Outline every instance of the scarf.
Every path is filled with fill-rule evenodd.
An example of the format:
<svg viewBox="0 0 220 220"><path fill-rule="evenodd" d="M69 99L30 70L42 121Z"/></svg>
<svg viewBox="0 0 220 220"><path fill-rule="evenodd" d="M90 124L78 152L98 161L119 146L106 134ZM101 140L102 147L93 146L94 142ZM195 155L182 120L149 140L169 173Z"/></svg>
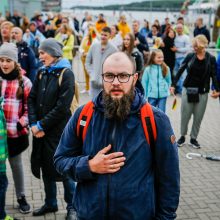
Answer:
<svg viewBox="0 0 220 220"><path fill-rule="evenodd" d="M2 73L4 72L1 70L1 67L0 69L0 77L1 77L6 80L13 80L17 78L18 78L19 72L17 69L12 70L9 74Z"/></svg>

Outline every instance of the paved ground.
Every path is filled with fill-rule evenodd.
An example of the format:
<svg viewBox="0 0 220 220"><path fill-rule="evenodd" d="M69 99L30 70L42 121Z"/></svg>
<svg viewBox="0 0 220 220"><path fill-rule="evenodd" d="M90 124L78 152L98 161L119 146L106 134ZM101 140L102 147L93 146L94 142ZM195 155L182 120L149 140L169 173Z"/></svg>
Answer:
<svg viewBox="0 0 220 220"><path fill-rule="evenodd" d="M202 147L199 151L191 148L187 145L179 149L179 153L181 174L181 195L179 207L177 213L178 215L177 219L204 220L220 220L220 162L215 162L204 159L196 158L192 160L188 160L185 155L189 152L210 153L215 153L220 155L220 138L219 134L220 126L220 105L218 100L209 99L206 112L202 124L198 140ZM19 213L16 207L17 205L10 168L8 168L9 186L7 194L6 207L8 214L9 214L22 220L60 220L65 219L66 212L65 209L65 203L63 197L63 189L61 184L58 184L58 199L59 211L55 214L48 214L43 217L34 217L30 214L24 215ZM30 171L30 162L29 164L31 149L31 145L28 150L25 152L23 157L25 169L25 176L26 194L28 202L30 203L33 209L40 207L44 202L44 193L42 181L34 178ZM167 108L167 113L169 116L176 135L179 138L180 112L180 105L181 101L178 97L178 105L175 111L171 110L173 98L172 97L168 99ZM76 77L80 83L81 90L83 86L83 78L80 72L75 71L76 73ZM81 95L81 103L85 103L88 99L88 95ZM81 69L79 63L74 63L74 69Z"/></svg>

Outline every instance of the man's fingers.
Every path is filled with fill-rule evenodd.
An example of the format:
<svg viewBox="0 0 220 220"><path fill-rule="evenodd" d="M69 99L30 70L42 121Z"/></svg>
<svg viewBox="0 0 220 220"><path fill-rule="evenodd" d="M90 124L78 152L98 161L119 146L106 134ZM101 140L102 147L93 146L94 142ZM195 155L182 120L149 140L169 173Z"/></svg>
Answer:
<svg viewBox="0 0 220 220"><path fill-rule="evenodd" d="M108 163L109 165L116 164L120 163L125 161L127 159L124 157L117 157L119 158L112 159L108 161Z"/></svg>
<svg viewBox="0 0 220 220"><path fill-rule="evenodd" d="M119 162L121 163L113 164L109 165L109 169L114 169L112 170L120 168L122 165L123 167L125 163L123 162Z"/></svg>
<svg viewBox="0 0 220 220"><path fill-rule="evenodd" d="M107 159L113 159L119 157L121 157L125 154L122 152L113 152L115 153L111 153L107 155L106 156Z"/></svg>
<svg viewBox="0 0 220 220"><path fill-rule="evenodd" d="M120 170L120 167L116 169L109 169L107 173L114 173Z"/></svg>
<svg viewBox="0 0 220 220"><path fill-rule="evenodd" d="M106 172L110 173L114 173L120 170L121 167L124 166L125 163L123 162L119 163L110 165L108 171Z"/></svg>
<svg viewBox="0 0 220 220"><path fill-rule="evenodd" d="M109 144L108 146L99 151L99 153L104 154L105 154L111 149L111 145Z"/></svg>

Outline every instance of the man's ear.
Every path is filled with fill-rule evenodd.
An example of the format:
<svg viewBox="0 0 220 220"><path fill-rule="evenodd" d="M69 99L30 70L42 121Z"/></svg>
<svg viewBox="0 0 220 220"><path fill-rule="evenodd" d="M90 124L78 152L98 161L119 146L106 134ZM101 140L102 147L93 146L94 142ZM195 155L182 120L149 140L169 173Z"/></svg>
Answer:
<svg viewBox="0 0 220 220"><path fill-rule="evenodd" d="M138 79L138 73L135 73L134 76L134 85L135 85Z"/></svg>

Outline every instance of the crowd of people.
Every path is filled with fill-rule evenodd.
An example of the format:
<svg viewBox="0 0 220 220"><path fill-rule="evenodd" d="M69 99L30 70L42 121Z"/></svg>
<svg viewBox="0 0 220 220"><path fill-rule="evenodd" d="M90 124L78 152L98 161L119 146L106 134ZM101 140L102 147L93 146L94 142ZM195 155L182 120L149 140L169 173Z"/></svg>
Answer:
<svg viewBox="0 0 220 220"><path fill-rule="evenodd" d="M2 104L0 110L1 121L0 128L0 220L12 220L13 218L7 215L5 209L5 199L8 182L6 172L5 163L7 156L12 171L19 211L24 214L32 212L25 193L25 178L22 161L22 155L29 145L28 131L30 127L33 138L31 160L31 169L34 176L43 179L45 194L45 203L38 209L33 211L33 216L41 216L47 213L58 211L56 181L63 181L64 199L67 205L67 220L73 220L76 214L79 220L124 219L175 219L179 200L180 179L177 148L185 145L189 120L193 114L193 121L189 144L196 149L200 148L197 138L205 111L210 90L210 78L212 82L211 97L216 98L220 97L220 53L216 58L207 51L210 40L209 30L204 26L202 18L198 18L192 33L185 23L183 17L179 17L174 25L167 17L162 25L156 19L151 26L148 21L144 20L144 27L139 20L132 20L131 26L126 20L125 15L121 15L117 24L108 24L103 13L99 14L96 21L92 15L86 13L81 23L76 17L66 16L60 13L54 16L50 12L47 19L43 21L41 13L36 13L30 20L15 11L12 17L8 11L5 16L0 18L0 91ZM77 49L80 53L85 79L85 87L81 93L88 93L93 105L90 111L91 118L86 121L89 116L85 114L84 107L77 108L72 118L72 106L77 90L72 64ZM181 95L181 108L180 137L176 142L166 111L167 96L177 94ZM151 104L150 110L152 119L141 122L142 108L147 102ZM220 36L215 47L220 47ZM142 128L142 123L147 123L146 129ZM156 123L157 131L153 128ZM190 41L192 34L194 38Z"/></svg>

